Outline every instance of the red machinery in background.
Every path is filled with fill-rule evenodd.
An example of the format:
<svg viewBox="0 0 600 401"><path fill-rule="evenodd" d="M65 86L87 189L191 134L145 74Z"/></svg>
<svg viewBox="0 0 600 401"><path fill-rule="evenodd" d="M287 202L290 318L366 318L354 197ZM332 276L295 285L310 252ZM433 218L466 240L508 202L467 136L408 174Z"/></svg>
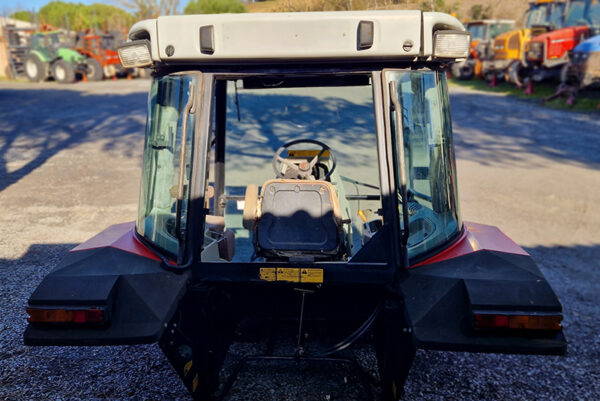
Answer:
<svg viewBox="0 0 600 401"><path fill-rule="evenodd" d="M596 0L570 0L565 20L565 27L535 37L528 43L526 53L527 75L533 82L559 76L561 72L566 75L566 70L569 60L569 54L579 43L596 34L600 33L600 3Z"/></svg>
<svg viewBox="0 0 600 401"><path fill-rule="evenodd" d="M116 49L121 41L120 37L114 33L108 33L103 35L91 34L86 34L78 38L76 46L76 50L91 59L88 65L87 78L92 81L97 81L101 80L105 77L110 78L116 77L121 74L125 74L126 71L121 64Z"/></svg>

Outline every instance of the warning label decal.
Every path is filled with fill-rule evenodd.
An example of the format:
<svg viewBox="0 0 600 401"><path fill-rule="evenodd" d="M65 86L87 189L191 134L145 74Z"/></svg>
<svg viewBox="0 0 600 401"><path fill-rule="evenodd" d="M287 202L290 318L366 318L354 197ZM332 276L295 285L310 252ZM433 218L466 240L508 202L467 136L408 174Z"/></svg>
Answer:
<svg viewBox="0 0 600 401"><path fill-rule="evenodd" d="M286 268L281 267L277 268L260 268L260 279L266 281L292 282L299 283L323 283L323 269L307 268Z"/></svg>

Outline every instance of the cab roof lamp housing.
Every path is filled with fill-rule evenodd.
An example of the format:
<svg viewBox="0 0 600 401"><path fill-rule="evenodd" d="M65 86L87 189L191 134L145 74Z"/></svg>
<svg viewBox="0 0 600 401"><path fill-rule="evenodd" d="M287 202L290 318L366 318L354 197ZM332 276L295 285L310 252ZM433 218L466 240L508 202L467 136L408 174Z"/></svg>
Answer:
<svg viewBox="0 0 600 401"><path fill-rule="evenodd" d="M129 41L119 48L119 55L125 68L145 67L163 63L171 65L196 63L221 65L259 62L360 60L432 61L444 62L465 59L469 56L471 35L455 17L442 13L413 10L375 11L355 12L321 12L194 15L165 16L136 23L129 32Z"/></svg>

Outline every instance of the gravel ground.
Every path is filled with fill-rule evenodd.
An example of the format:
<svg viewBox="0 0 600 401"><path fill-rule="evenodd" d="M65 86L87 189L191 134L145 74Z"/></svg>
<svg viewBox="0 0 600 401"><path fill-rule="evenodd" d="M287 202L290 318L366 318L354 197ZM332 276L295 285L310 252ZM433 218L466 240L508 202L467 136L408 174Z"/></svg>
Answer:
<svg viewBox="0 0 600 401"><path fill-rule="evenodd" d="M61 85L0 84L0 207L3 213L0 232L0 400L79 400L102 399L141 400L189 400L186 391L157 346L97 347L26 347L21 344L26 316L24 310L29 294L68 249L109 225L135 219L148 80ZM597 329L600 315L597 303L600 278L600 170L600 119L598 114L580 114L543 109L532 103L451 87L462 211L464 219L497 225L534 256L565 307L565 332L570 344L567 357L508 356L418 351L406 388L406 400L600 400L600 335ZM355 370L342 366L313 364L253 363L243 370L228 400L363 400L370 394ZM375 367L372 348L362 343L355 352L367 370ZM248 344L234 344L229 361L252 350Z"/></svg>

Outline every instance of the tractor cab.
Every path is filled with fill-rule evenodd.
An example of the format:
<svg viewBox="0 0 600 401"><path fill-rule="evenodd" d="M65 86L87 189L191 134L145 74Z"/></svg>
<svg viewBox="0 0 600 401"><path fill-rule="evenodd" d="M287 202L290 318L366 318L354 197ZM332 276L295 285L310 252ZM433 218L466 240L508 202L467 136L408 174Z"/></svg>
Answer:
<svg viewBox="0 0 600 401"><path fill-rule="evenodd" d="M395 92L402 109L405 135L404 155L409 171L405 199L409 214L408 256L418 260L460 233L461 225L458 209L446 82L442 72L432 71L389 70L376 77L369 71L341 71L329 75L281 70L274 74L259 73L223 74L214 79L214 111L208 123L210 149L204 156L208 176L201 193L209 221L221 221L216 232L213 224L205 225L205 244L198 258L208 262L221 262L223 258L212 260L214 240L234 243L220 246L232 261L243 263L300 260L307 262L322 261L351 263L357 260L388 263L368 244L373 237L391 236L390 218L402 225L404 221L392 216L395 210L385 210L381 166L386 155L381 153L376 134L375 84ZM186 153L190 151L190 138L176 137L187 102L196 102L192 92L205 76L179 72L156 77L151 91L149 132L142 188L140 216L137 223L138 233L153 245L183 262L190 250L183 241L189 229L181 224L188 216L190 168L183 175L182 166L172 169L178 163L190 164L176 148L185 141ZM391 200L397 209L403 207L398 187ZM183 198L178 200L179 180L183 182ZM188 127L198 117L195 113L188 117ZM380 235L376 235L378 226L386 226Z"/></svg>
<svg viewBox="0 0 600 401"><path fill-rule="evenodd" d="M544 32L550 31L555 29L559 29L563 24L563 15L566 7L566 3L562 1L548 0L538 0L538 1L530 3L530 6L523 16L523 21L522 25L527 28L532 30L532 35L536 36Z"/></svg>
<svg viewBox="0 0 600 401"><path fill-rule="evenodd" d="M50 31L46 32L40 32L32 35L31 42L32 46L42 46L55 49L55 50L62 47L70 47L72 44L70 39L67 34L59 31Z"/></svg>
<svg viewBox="0 0 600 401"><path fill-rule="evenodd" d="M76 50L81 54L86 57L86 70L85 72L86 78L92 81L98 81L104 78L116 78L117 74L126 74L121 65L116 49L117 45L117 37L112 34L105 34L101 35L80 33L76 45Z"/></svg>
<svg viewBox="0 0 600 401"><path fill-rule="evenodd" d="M343 352L367 333L372 334L385 399L399 399L417 348L482 352L561 354L567 349L561 326L561 304L531 257L495 227L461 221L446 71L449 64L469 57L470 35L453 16L415 11L348 12L196 15L163 17L135 24L118 52L124 68L151 68L153 78L149 93L138 216L135 222L112 226L76 248L42 282L29 299L25 343L32 345L84 345L158 343L194 398L204 400L225 395L235 377L223 381L219 375L230 345L236 341L265 342L265 351L243 357L237 366L251 360L327 361L350 362ZM289 348L276 346L289 340Z"/></svg>
<svg viewBox="0 0 600 401"><path fill-rule="evenodd" d="M587 26L590 30L592 36L600 33L600 5L597 1L589 0L571 0L568 11L565 18L565 22L564 26L566 27Z"/></svg>

